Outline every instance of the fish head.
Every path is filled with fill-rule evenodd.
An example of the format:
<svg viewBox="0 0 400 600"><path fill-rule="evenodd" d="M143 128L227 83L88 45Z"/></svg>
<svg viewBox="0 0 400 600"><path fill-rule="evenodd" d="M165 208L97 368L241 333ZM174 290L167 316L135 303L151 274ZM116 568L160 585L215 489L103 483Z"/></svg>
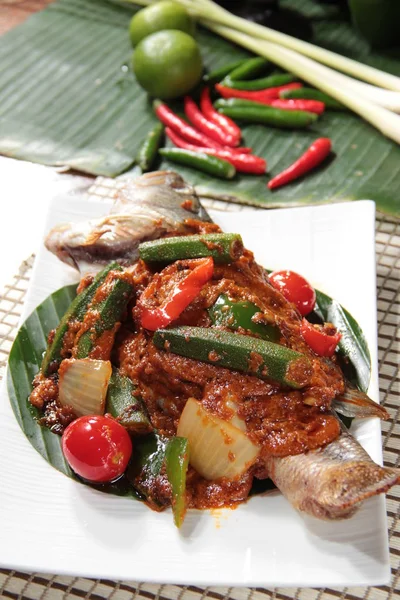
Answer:
<svg viewBox="0 0 400 600"><path fill-rule="evenodd" d="M141 242L161 237L170 232L184 233L187 227L185 222L189 219L211 222L210 217L202 206L193 188L185 182L179 174L172 171L158 171L143 175L135 179L125 179L124 184L117 190L114 203L109 214L103 217L82 222L61 224L51 230L45 240L46 248L64 262L78 269L81 273L96 272L105 264L113 260L127 266L139 258L138 247Z"/></svg>

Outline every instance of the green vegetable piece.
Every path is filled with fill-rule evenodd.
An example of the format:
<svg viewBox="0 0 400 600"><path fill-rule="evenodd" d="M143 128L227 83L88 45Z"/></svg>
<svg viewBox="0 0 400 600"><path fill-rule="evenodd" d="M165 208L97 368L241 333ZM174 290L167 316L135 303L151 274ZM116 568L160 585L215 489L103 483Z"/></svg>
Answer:
<svg viewBox="0 0 400 600"><path fill-rule="evenodd" d="M305 111L287 110L283 110L247 100L238 99L238 103L235 99L229 99L226 101L217 101L216 106L221 114L231 117L231 118L251 123L259 123L280 128L290 129L303 128L307 127L316 121L319 116L314 113Z"/></svg>
<svg viewBox="0 0 400 600"><path fill-rule="evenodd" d="M188 439L181 437L174 437L167 443L165 456L166 462L166 473L172 489L172 507L175 525L179 528L182 525L186 511L186 478L189 461L189 450Z"/></svg>
<svg viewBox="0 0 400 600"><path fill-rule="evenodd" d="M164 129L162 124L158 122L154 128L150 130L140 148L136 158L137 163L143 172L151 170L155 160L162 141Z"/></svg>
<svg viewBox="0 0 400 600"><path fill-rule="evenodd" d="M212 84L219 82L232 72L236 68L248 62L248 59L242 59L228 64L221 67L210 72L211 73L206 73L203 77L203 81L207 83Z"/></svg>
<svg viewBox="0 0 400 600"><path fill-rule="evenodd" d="M224 85L228 87L240 90L245 90L254 91L286 85L295 81L299 78L291 74L276 74L270 76L254 80L246 81L235 80L230 77L225 78Z"/></svg>
<svg viewBox="0 0 400 600"><path fill-rule="evenodd" d="M97 290L104 281L108 274L112 270L121 270L121 268L117 263L113 262L108 265L100 272L96 276L91 284L75 297L68 309L62 318L56 330L52 343L47 348L41 366L42 373L46 376L49 374L49 369L52 363L62 361L61 351L63 347L65 336L68 330L70 321L82 321L86 313L87 309Z"/></svg>
<svg viewBox="0 0 400 600"><path fill-rule="evenodd" d="M159 511L164 509L165 505L161 504L156 494L154 497L154 484L156 479L163 477L161 470L165 462L165 456L167 440L155 432L147 435L133 438L133 451L131 461L126 472L126 477L132 486L153 509Z"/></svg>
<svg viewBox="0 0 400 600"><path fill-rule="evenodd" d="M133 291L132 285L126 281L118 278L113 280L107 291L105 299L96 304L89 306L90 310L98 312L98 317L92 326L86 332L82 334L77 343L76 358L83 358L90 357L90 354L100 337L107 331L113 329L116 324L121 318Z"/></svg>
<svg viewBox="0 0 400 600"><path fill-rule="evenodd" d="M338 330L343 334L338 346L340 355L345 356L348 364L349 360L355 371L355 383L360 389L366 393L369 388L371 368L370 370L371 361L370 354L367 343L361 328L352 315L336 301L332 299L322 292L316 290L316 305L314 312L325 322L333 323ZM347 365L343 365L344 370Z"/></svg>
<svg viewBox="0 0 400 600"><path fill-rule="evenodd" d="M235 167L229 162L223 159L212 156L201 152L197 152L176 148L164 148L159 151L161 155L172 162L193 168L201 171L213 176L224 179L232 179L236 173Z"/></svg>
<svg viewBox="0 0 400 600"><path fill-rule="evenodd" d="M257 376L261 379L270 379L293 388L301 388L309 383L312 372L312 365L307 357L295 351L275 343L236 333L232 333L211 328L181 326L183 327L156 330L152 341L159 348L190 358Z"/></svg>
<svg viewBox="0 0 400 600"><path fill-rule="evenodd" d="M266 70L270 65L269 61L263 58L259 57L254 57L246 60L244 64L240 65L229 73L229 79L236 80L245 80L250 79L258 75L262 72ZM225 84L225 80L223 80L224 86Z"/></svg>
<svg viewBox="0 0 400 600"><path fill-rule="evenodd" d="M276 342L280 336L280 332L277 327L269 324L258 323L252 319L256 314L261 312L259 307L248 301L238 301L230 300L227 295L221 294L218 298L215 303L208 311L214 325L226 327L235 330L241 328L256 334L265 340Z"/></svg>
<svg viewBox="0 0 400 600"><path fill-rule="evenodd" d="M140 396L135 394L135 387L132 381L129 377L121 375L118 369L113 368L112 375L109 382L106 401L106 412L114 416L130 433L137 434L149 433L153 429L149 419L143 402Z"/></svg>
<svg viewBox="0 0 400 600"><path fill-rule="evenodd" d="M335 110L339 110L344 111L348 110L347 107L336 100L332 97L316 89L304 87L297 89L292 89L284 90L279 94L281 98L288 99L310 99L320 101L324 103L327 108Z"/></svg>
<svg viewBox="0 0 400 600"><path fill-rule="evenodd" d="M213 234L195 235L165 238L142 243L139 247L139 255L146 262L171 262L182 259L198 258L212 256L216 264L223 264L230 263L238 259L243 253L243 243L240 234L230 233L215 233Z"/></svg>

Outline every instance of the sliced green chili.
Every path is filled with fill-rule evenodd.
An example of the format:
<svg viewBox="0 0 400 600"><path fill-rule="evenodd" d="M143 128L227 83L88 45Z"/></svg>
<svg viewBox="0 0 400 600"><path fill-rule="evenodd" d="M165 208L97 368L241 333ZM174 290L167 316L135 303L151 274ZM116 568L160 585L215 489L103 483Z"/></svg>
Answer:
<svg viewBox="0 0 400 600"><path fill-rule="evenodd" d="M189 461L189 450L188 439L181 437L175 437L168 441L166 448L165 455L166 473L172 489L172 507L175 525L179 528L183 523L186 511L186 478Z"/></svg>
<svg viewBox="0 0 400 600"><path fill-rule="evenodd" d="M261 379L270 379L293 388L301 388L309 383L312 373L312 365L307 357L295 351L275 343L244 335L224 331L212 328L194 327L182 327L156 330L152 341L158 348L190 358L257 376Z"/></svg>

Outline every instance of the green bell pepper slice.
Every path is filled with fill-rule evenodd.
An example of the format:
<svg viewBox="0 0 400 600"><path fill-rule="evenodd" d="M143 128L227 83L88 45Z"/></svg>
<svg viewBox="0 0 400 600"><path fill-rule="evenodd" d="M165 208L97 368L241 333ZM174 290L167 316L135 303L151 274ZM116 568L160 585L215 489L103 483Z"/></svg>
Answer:
<svg viewBox="0 0 400 600"><path fill-rule="evenodd" d="M231 300L226 294L221 294L218 298L215 303L208 311L214 325L226 327L233 330L243 329L258 335L262 339L275 342L279 339L280 335L279 328L273 325L258 323L253 320L254 315L261 312L260 308L248 301L237 301Z"/></svg>

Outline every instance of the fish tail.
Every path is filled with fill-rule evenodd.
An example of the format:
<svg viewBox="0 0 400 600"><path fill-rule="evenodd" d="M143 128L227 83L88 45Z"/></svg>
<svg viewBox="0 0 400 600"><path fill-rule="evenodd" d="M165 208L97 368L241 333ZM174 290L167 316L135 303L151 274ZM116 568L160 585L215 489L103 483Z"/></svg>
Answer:
<svg viewBox="0 0 400 600"><path fill-rule="evenodd" d="M375 402L371 399L363 392L357 389L348 386L344 394L339 397L334 399L332 403L332 408L337 412L345 416L353 418L360 418L377 417L383 420L388 420L390 416L386 409Z"/></svg>

